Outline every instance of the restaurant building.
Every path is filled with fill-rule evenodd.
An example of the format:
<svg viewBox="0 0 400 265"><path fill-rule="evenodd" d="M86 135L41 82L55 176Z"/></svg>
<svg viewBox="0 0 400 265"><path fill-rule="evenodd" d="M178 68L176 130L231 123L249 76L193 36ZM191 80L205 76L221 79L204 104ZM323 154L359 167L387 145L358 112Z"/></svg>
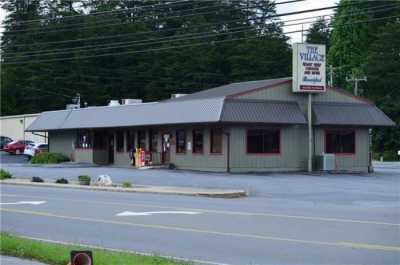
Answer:
<svg viewBox="0 0 400 265"><path fill-rule="evenodd" d="M146 151L146 165L172 165L179 169L225 172L307 171L308 153L308 95L292 92L292 77L274 79L234 83L158 102L142 103L127 104L43 112L29 127L26 131L34 132L43 131L48 132L50 152L58 152L69 156L73 161L101 164L128 165L132 164L132 150L139 148ZM343 90L327 86L325 93L312 94L312 155L314 162L314 170L329 170L367 172L370 168L370 128L396 125L371 102Z"/></svg>

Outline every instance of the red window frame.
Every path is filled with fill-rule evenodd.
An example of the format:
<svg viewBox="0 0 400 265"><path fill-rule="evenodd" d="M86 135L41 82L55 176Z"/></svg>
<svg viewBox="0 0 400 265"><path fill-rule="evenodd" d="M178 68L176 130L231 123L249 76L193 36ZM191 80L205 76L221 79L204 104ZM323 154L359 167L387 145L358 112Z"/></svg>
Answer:
<svg viewBox="0 0 400 265"><path fill-rule="evenodd" d="M325 153L328 153L338 155L355 155L356 153L356 133L355 129L328 129L330 130L325 130ZM339 152L336 150L328 150L332 148L334 148L330 146L335 144L329 144L328 142L329 134L335 134L333 133L340 134L351 133L353 138L352 149L350 152L339 151Z"/></svg>
<svg viewBox="0 0 400 265"><path fill-rule="evenodd" d="M281 154L281 129L277 128L272 128L264 129L266 128L263 128L259 129L247 129L246 134L246 153L250 155L274 155ZM251 132L252 131L258 131L271 132L278 133L278 140L277 138L278 146L278 150L269 152L266 151L262 152L253 152L249 151L249 132ZM261 140L264 141L264 139Z"/></svg>
<svg viewBox="0 0 400 265"><path fill-rule="evenodd" d="M202 129L193 129L192 132L192 145L193 145L192 149L192 153L195 154L203 154L204 152L204 130ZM197 149L196 141L199 139L196 139L196 134L199 135L201 135L201 148Z"/></svg>
<svg viewBox="0 0 400 265"><path fill-rule="evenodd" d="M176 142L176 154L185 154L186 152L186 130L182 129L178 129L180 130L176 130L175 136ZM178 136L180 132L183 132L183 138L184 136L183 143L183 147L181 151L179 144L180 146L180 140Z"/></svg>
<svg viewBox="0 0 400 265"><path fill-rule="evenodd" d="M210 154L222 154L223 152L223 129L221 128L213 128L211 129L210 130ZM215 142L214 135L216 135L219 134L220 136L220 150L215 152L213 151Z"/></svg>

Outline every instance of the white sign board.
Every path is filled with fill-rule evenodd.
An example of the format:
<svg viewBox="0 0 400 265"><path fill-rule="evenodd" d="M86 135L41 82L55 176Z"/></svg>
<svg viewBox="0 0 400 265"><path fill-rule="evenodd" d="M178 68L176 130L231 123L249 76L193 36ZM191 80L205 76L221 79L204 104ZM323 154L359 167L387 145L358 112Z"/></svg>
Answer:
<svg viewBox="0 0 400 265"><path fill-rule="evenodd" d="M326 90L326 49L325 45L302 43L294 43L293 46L293 92L308 92L306 93L325 92Z"/></svg>

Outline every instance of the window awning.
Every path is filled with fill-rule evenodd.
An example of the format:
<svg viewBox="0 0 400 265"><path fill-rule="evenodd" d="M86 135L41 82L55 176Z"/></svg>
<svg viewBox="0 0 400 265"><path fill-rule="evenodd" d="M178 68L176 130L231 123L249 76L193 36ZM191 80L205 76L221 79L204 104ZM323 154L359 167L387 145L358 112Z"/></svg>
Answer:
<svg viewBox="0 0 400 265"><path fill-rule="evenodd" d="M371 104L365 103L347 103L324 102L313 103L313 125L332 125L355 126L382 127L380 126L395 126L395 123L379 109L375 106Z"/></svg>

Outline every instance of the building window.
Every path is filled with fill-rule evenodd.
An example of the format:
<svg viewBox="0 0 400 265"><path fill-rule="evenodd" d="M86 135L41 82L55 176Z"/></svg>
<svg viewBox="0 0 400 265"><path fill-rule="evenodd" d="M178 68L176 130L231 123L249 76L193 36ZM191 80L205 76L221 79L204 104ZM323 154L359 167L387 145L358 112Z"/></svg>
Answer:
<svg viewBox="0 0 400 265"><path fill-rule="evenodd" d="M127 131L127 150L130 151L134 150L135 146L135 132L133 131Z"/></svg>
<svg viewBox="0 0 400 265"><path fill-rule="evenodd" d="M223 133L222 129L211 129L210 132L210 152L212 153L221 154L222 152L222 145Z"/></svg>
<svg viewBox="0 0 400 265"><path fill-rule="evenodd" d="M116 151L119 152L124 152L124 132L122 131L117 131L116 134Z"/></svg>
<svg viewBox="0 0 400 265"><path fill-rule="evenodd" d="M203 153L203 130L199 129L194 129L192 133L193 143L193 153Z"/></svg>
<svg viewBox="0 0 400 265"><path fill-rule="evenodd" d="M140 130L139 132L138 130L138 148L142 148L140 149L145 150L146 146L146 135L144 130Z"/></svg>
<svg viewBox="0 0 400 265"><path fill-rule="evenodd" d="M92 148L92 141L90 131L86 130L78 130L77 140L76 147L79 148Z"/></svg>
<svg viewBox="0 0 400 265"><path fill-rule="evenodd" d="M341 154L354 154L355 152L355 131L353 130L334 130L330 131L326 131L325 137L325 141L326 153Z"/></svg>
<svg viewBox="0 0 400 265"><path fill-rule="evenodd" d="M185 153L186 149L186 131L184 130L177 130L176 133L176 153Z"/></svg>
<svg viewBox="0 0 400 265"><path fill-rule="evenodd" d="M150 134L149 138L149 142L150 148L149 148L151 152L158 152L158 133L153 130L150 130L149 133Z"/></svg>
<svg viewBox="0 0 400 265"><path fill-rule="evenodd" d="M267 129L269 130L261 129L257 129L253 130L247 130L247 153L261 154L265 154L274 153L272 154L280 153L280 130L274 129Z"/></svg>

